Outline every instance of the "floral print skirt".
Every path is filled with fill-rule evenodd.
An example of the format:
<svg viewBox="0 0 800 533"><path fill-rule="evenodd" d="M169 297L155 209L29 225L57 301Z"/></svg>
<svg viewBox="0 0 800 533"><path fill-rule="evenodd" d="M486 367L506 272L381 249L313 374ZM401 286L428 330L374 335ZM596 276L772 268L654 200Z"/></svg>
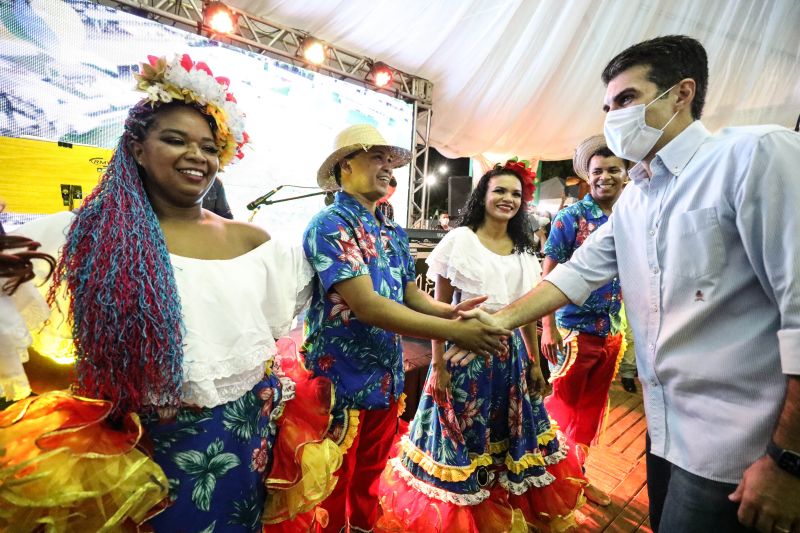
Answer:
<svg viewBox="0 0 800 533"><path fill-rule="evenodd" d="M530 526L543 531L565 530L573 525L572 511L583 502L582 491L585 480L573 450L550 420L541 399L528 393L527 378L529 360L520 336L517 332L510 340L509 350L505 355L486 359L478 357L465 367L450 367L451 387L447 397L435 401L430 369L418 410L406 436L401 438L396 456L389 461L381 481L380 494L384 515L379 526L388 531L434 531L438 532L527 531Z"/></svg>
<svg viewBox="0 0 800 533"><path fill-rule="evenodd" d="M276 374L266 377L239 399L213 408L184 407L177 412L173 418L165 422L153 415L142 420L151 443L153 458L163 469L169 481L169 507L148 522L156 531L197 533L226 532L256 532L261 530L261 518L266 496L265 479L276 434L275 424L270 422L273 406L279 406L282 392L281 384Z"/></svg>

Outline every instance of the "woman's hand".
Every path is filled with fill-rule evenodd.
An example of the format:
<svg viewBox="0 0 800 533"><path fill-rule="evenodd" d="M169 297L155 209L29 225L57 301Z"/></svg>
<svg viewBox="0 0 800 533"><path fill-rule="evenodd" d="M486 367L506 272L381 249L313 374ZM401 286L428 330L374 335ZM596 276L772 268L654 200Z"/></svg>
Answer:
<svg viewBox="0 0 800 533"><path fill-rule="evenodd" d="M528 371L527 380L529 395L537 397L545 397L550 391L550 387L543 375L539 364L531 364Z"/></svg>
<svg viewBox="0 0 800 533"><path fill-rule="evenodd" d="M443 362L441 363L433 363L432 368L431 377L430 377L433 387L433 396L435 403L442 404L446 403L450 392L451 376L447 368L447 364Z"/></svg>

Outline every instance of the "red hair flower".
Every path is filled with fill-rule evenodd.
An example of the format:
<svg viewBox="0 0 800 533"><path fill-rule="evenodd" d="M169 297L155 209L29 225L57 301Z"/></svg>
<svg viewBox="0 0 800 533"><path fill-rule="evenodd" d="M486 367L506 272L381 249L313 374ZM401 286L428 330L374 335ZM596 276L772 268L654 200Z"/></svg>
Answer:
<svg viewBox="0 0 800 533"><path fill-rule="evenodd" d="M524 204L533 200L533 196L535 189L535 184L536 172L531 168L529 160L519 160L515 156L502 165L498 164L495 168L500 168L511 171L521 178L522 186L522 197Z"/></svg>

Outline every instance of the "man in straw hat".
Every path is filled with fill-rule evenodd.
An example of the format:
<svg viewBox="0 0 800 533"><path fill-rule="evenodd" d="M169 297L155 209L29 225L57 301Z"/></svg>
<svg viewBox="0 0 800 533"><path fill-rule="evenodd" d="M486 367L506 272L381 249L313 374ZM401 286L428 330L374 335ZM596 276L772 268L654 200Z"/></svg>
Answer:
<svg viewBox="0 0 800 533"><path fill-rule="evenodd" d="M623 337L619 331L619 315L621 300L619 280L615 278L593 292L581 306L570 303L557 311L556 315L550 314L543 317L542 352L554 367L551 376L553 393L546 401L547 410L559 424L566 435L581 447L583 461L600 428ZM606 223L621 192L626 173L626 162L612 153L608 148L603 135L595 135L583 141L576 149L573 164L576 174L589 185L589 191L583 199L563 209L556 215L544 251L543 274L547 274L560 263L565 263L592 233ZM571 352L569 361L559 361L559 348L564 337L571 333L577 344L576 349ZM590 484L586 489L586 495L589 500L601 505L609 505L609 496Z"/></svg>
<svg viewBox="0 0 800 533"><path fill-rule="evenodd" d="M378 517L377 485L397 429L398 404L403 390L404 377L400 334L450 340L483 353L503 350L501 337L511 334L505 329L487 326L476 320L453 320L461 309L473 308L486 298L474 298L454 307L436 301L416 287L414 263L405 231L375 209L378 200L386 196L394 168L407 164L411 156L409 150L389 144L373 126L361 124L346 128L336 136L332 152L321 165L318 174L318 185L329 190L340 189L333 203L313 218L304 235L304 251L317 273L314 293L306 322L307 337L302 349L307 368L315 374L329 378L334 384L336 404L330 434L346 452L336 488L323 505L330 515L326 531L339 531L348 525L350 531L371 531Z"/></svg>
<svg viewBox="0 0 800 533"><path fill-rule="evenodd" d="M566 264L560 265L530 293L494 315L472 311L488 322L510 328L537 318L571 301L582 304L593 290L619 275L623 291L628 291L626 309L637 347L637 364L645 401L651 452L647 457L652 529L668 532L751 531L790 533L800 532L800 294L800 179L800 135L778 125L729 128L712 135L700 121L708 82L707 56L702 44L687 36L671 35L637 43L614 57L603 71L606 142L616 155L639 163L629 171L633 183L624 189L609 223L597 230Z"/></svg>

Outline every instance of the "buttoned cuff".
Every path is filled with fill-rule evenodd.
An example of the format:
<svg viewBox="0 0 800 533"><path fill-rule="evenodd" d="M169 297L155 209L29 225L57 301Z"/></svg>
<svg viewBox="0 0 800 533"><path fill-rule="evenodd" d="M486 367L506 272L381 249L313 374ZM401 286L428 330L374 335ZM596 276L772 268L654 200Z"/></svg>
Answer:
<svg viewBox="0 0 800 533"><path fill-rule="evenodd" d="M564 293L571 302L578 306L582 305L590 295L592 291L584 279L567 264L559 264L543 279L551 283Z"/></svg>
<svg viewBox="0 0 800 533"><path fill-rule="evenodd" d="M800 329L784 329L778 331L779 347L782 369L783 373L787 375L800 375Z"/></svg>

